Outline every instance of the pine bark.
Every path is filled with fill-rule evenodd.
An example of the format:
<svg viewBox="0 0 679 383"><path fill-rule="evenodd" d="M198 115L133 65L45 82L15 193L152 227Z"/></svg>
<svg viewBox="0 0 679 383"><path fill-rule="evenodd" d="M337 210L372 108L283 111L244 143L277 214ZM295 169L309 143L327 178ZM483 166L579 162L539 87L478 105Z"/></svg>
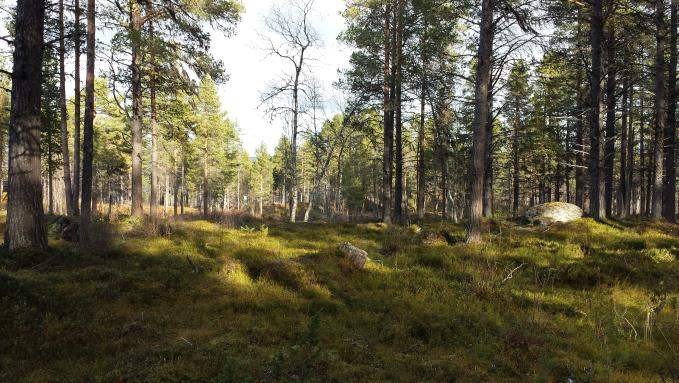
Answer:
<svg viewBox="0 0 679 383"><path fill-rule="evenodd" d="M519 149L521 125L520 114L520 108L518 99L515 106L513 123L512 144L512 192L513 196L512 201L512 214L515 218L518 214L520 191L520 168Z"/></svg>
<svg viewBox="0 0 679 383"><path fill-rule="evenodd" d="M606 47L607 61L606 102L607 105L606 114L604 152L604 189L605 213L605 217L612 217L613 199L613 178L615 155L615 150L616 130L615 126L616 120L616 86L617 69L616 65L615 28L611 21L609 26L609 30Z"/></svg>
<svg viewBox="0 0 679 383"><path fill-rule="evenodd" d="M675 154L676 134L677 83L676 79L677 73L677 0L671 0L671 7L670 32L670 55L668 75L668 98L667 123L665 133L665 161L664 166L665 176L665 180L663 196L664 218L671 222L676 222L676 158Z"/></svg>
<svg viewBox="0 0 679 383"><path fill-rule="evenodd" d="M74 16L75 20L74 31L74 133L73 156L73 170L72 191L73 207L75 215L80 214L81 174L81 148L80 144L81 138L81 105L80 68L81 40L80 21L81 13L80 0L74 0Z"/></svg>
<svg viewBox="0 0 679 383"><path fill-rule="evenodd" d="M494 29L493 21L494 5L494 0L482 0L480 33L476 74L475 109L472 127L473 133L470 208L468 222L467 243L481 242L481 225L483 210L483 190L484 186L486 133L488 121L490 117L490 87L492 63L491 62L492 56Z"/></svg>
<svg viewBox="0 0 679 383"><path fill-rule="evenodd" d="M392 47L391 40L392 30L391 25L392 7L391 0L388 0L386 5L384 15L384 34L383 38L384 50L383 77L383 149L383 157L382 218L384 223L390 224L392 221L391 209L392 191L392 156L394 127L393 112L393 106L391 98L391 55Z"/></svg>
<svg viewBox="0 0 679 383"><path fill-rule="evenodd" d="M142 172L142 116L143 112L142 107L142 65L141 36L143 21L141 10L141 5L137 0L133 0L131 4L130 15L130 31L132 36L131 51L132 49L130 67L131 71L132 105L131 127L132 133L132 172L131 187L132 191L131 200L131 215L135 217L141 217L143 213Z"/></svg>
<svg viewBox="0 0 679 383"><path fill-rule="evenodd" d="M628 139L627 122L629 111L628 101L629 91L629 82L627 78L625 78L623 86L621 125L620 156L620 171L619 194L619 198L617 215L622 218L626 218L629 213L629 201L628 182L627 178L628 174L627 167L628 166L626 153L628 149Z"/></svg>
<svg viewBox="0 0 679 383"><path fill-rule="evenodd" d="M58 4L59 12L59 97L60 115L61 143L63 167L63 176L65 200L66 200L67 213L70 217L75 215L74 206L74 200L72 190L70 160L70 156L68 142L68 138L66 95L65 57L64 24L64 5L63 0L59 0Z"/></svg>
<svg viewBox="0 0 679 383"><path fill-rule="evenodd" d="M8 200L5 245L10 250L21 248L47 248L47 233L44 221L42 193L40 146L40 112L45 4L44 0L18 0L16 9L11 101L11 111L9 135L8 184Z"/></svg>
<svg viewBox="0 0 679 383"><path fill-rule="evenodd" d="M601 0L593 0L592 7L590 40L591 46L591 56L590 97L590 111L589 115L590 123L590 164L589 168L590 176L590 201L589 212L591 217L595 219L600 219L605 218L605 212L602 205L603 195L603 191L600 184L602 173L602 169L600 161L601 151L600 111L601 75L601 44L603 32L603 26L602 5Z"/></svg>
<svg viewBox="0 0 679 383"><path fill-rule="evenodd" d="M664 136L667 120L667 101L665 77L665 57L666 41L665 32L666 32L664 15L665 5L664 0L656 0L656 11L655 15L656 31L656 51L655 74L655 147L653 159L654 174L653 175L653 195L651 204L651 215L653 219L658 219L662 217L663 175L664 147Z"/></svg>
<svg viewBox="0 0 679 383"><path fill-rule="evenodd" d="M403 197L404 187L403 170L404 166L403 161L402 113L402 50L404 34L404 19L403 15L405 4L405 0L398 0L396 12L396 33L395 56L394 64L396 73L395 80L395 95L394 99L395 107L395 131L396 135L395 150L395 180L394 203L394 220L401 225L404 221L403 210Z"/></svg>
<svg viewBox="0 0 679 383"><path fill-rule="evenodd" d="M81 226L81 241L88 244L92 239L92 234L91 226L93 205L96 207L96 203L93 204L93 153L94 119L95 115L94 104L94 91L95 53L95 33L96 29L95 8L95 0L88 0L87 3L86 72L85 93L85 108L83 134L83 157L82 180Z"/></svg>
<svg viewBox="0 0 679 383"><path fill-rule="evenodd" d="M157 104L156 99L155 56L153 50L150 51L150 64L151 66L149 75L150 85L150 107L151 143L151 174L150 185L149 208L149 213L152 223L157 219L158 197L158 152L157 143L158 139L157 128ZM149 22L149 37L153 43L154 26L153 22Z"/></svg>

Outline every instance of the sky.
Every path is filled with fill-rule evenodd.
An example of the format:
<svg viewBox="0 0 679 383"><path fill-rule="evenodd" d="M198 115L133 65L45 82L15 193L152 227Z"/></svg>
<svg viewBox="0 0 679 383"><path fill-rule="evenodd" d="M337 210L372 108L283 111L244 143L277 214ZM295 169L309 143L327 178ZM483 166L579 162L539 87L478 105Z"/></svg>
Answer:
<svg viewBox="0 0 679 383"><path fill-rule="evenodd" d="M211 51L214 56L223 61L226 71L230 78L228 82L220 86L220 95L223 109L227 112L230 119L238 123L244 147L252 155L263 141L271 154L283 132L285 124L281 121L270 122L264 111L264 107L259 108L261 92L265 90L269 82L277 78L286 68L285 63L276 58L267 57L260 34L265 32L264 19L273 5L283 0L242 0L245 10L235 36L227 38L219 32L213 33ZM337 36L344 28L344 21L340 14L344 7L344 0L316 0L311 21L321 37L322 46L310 52L313 59L313 73L322 83L327 93L331 93L332 84L338 77L337 70L348 66L350 53L348 48L337 41Z"/></svg>

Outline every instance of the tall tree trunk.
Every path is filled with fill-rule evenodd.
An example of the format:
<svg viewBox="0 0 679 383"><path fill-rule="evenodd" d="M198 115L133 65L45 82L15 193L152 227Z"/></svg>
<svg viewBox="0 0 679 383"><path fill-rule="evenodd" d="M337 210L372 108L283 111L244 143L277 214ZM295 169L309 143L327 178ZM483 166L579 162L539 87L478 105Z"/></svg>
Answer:
<svg viewBox="0 0 679 383"><path fill-rule="evenodd" d="M601 0L593 0L592 7L590 40L591 44L592 66L590 82L590 111L589 115L590 119L590 165L589 169L590 175L590 216L595 219L601 219L605 217L605 212L602 205L602 201L603 197L600 182L601 182L602 170L600 160L601 151L600 110L601 76L601 44L603 32L603 28L602 7Z"/></svg>
<svg viewBox="0 0 679 383"><path fill-rule="evenodd" d="M655 146L653 164L654 168L653 183L653 191L652 206L651 210L652 218L657 219L661 218L662 212L664 143L664 133L666 128L667 118L667 106L665 76L665 57L664 59L666 41L665 32L666 32L664 15L665 5L664 0L656 0L656 12L655 16L656 30L656 52L655 75Z"/></svg>
<svg viewBox="0 0 679 383"><path fill-rule="evenodd" d="M426 74L423 73L422 79L420 99L420 117L418 135L417 156L417 217L420 219L424 218L425 210L424 204L425 204L426 181L425 174L425 157L424 153L425 147L425 103L426 81ZM426 72L425 67L426 64L423 58L423 72Z"/></svg>
<svg viewBox="0 0 679 383"><path fill-rule="evenodd" d="M481 224L483 209L483 190L484 186L486 134L487 126L490 115L490 87L492 63L491 64L494 32L493 17L494 0L482 0L480 33L476 74L475 108L473 124L473 135L470 207L468 221L467 243L481 242Z"/></svg>
<svg viewBox="0 0 679 383"><path fill-rule="evenodd" d="M627 153L627 172L625 178L626 184L625 189L627 194L626 197L627 210L626 214L628 215L632 213L633 198L634 172L634 158L635 138L632 114L634 103L634 83L629 83L629 107L628 116L629 114L628 122Z"/></svg>
<svg viewBox="0 0 679 383"><path fill-rule="evenodd" d="M513 123L512 144L512 183L513 189L512 196L513 194L512 203L512 214L515 218L518 214L520 187L520 165L519 154L520 132L521 121L520 118L520 107L518 101L515 106Z"/></svg>
<svg viewBox="0 0 679 383"><path fill-rule="evenodd" d="M647 166L645 158L646 157L645 150L645 139L644 124L645 122L644 115L645 117L643 87L640 93L640 127L639 131L640 139L640 144L639 155L640 161L639 172L640 194L640 215L644 216L648 214L647 203L647 192L646 188Z"/></svg>
<svg viewBox="0 0 679 383"><path fill-rule="evenodd" d="M626 153L628 149L627 121L629 112L628 98L629 94L629 81L626 73L626 76L623 85L622 111L621 122L620 158L620 171L619 198L617 215L622 218L626 218L629 212L629 201L628 182L627 178L628 174Z"/></svg>
<svg viewBox="0 0 679 383"><path fill-rule="evenodd" d="M677 84L676 78L677 72L677 0L671 0L670 43L670 57L668 75L668 97L667 124L665 132L665 182L663 196L664 212L663 216L670 222L676 222L676 160L675 155L676 133Z"/></svg>
<svg viewBox="0 0 679 383"><path fill-rule="evenodd" d="M179 188L180 180L178 168L177 154L177 150L175 149L173 158L175 162L173 168L174 177L173 192L173 215L176 216L178 215L178 208Z"/></svg>
<svg viewBox="0 0 679 383"><path fill-rule="evenodd" d="M142 107L142 66L141 37L143 22L139 0L132 0L130 7L130 32L132 36L131 59L130 70L131 68L132 108L131 124L132 136L132 176L131 185L132 191L131 212L132 216L139 217L143 215L142 172L142 116L143 112Z"/></svg>
<svg viewBox="0 0 679 383"><path fill-rule="evenodd" d="M493 155L492 151L493 131L492 100L492 88L489 91L489 99L488 103L489 107L489 117L486 126L485 149L485 161L483 197L483 217L491 217L493 214ZM492 78L490 83L492 84Z"/></svg>
<svg viewBox="0 0 679 383"><path fill-rule="evenodd" d="M155 54L151 48L150 53L150 71L149 75L150 97L150 114L151 136L151 170L150 185L149 208L149 213L151 221L155 223L157 218L158 198L158 175L157 120L156 85L155 73L156 69ZM149 23L149 37L153 42L154 34L154 25L151 20ZM149 8L148 12L152 12Z"/></svg>
<svg viewBox="0 0 679 383"><path fill-rule="evenodd" d="M399 224L404 224L403 207L403 197L404 187L403 170L404 166L403 161L402 113L402 50L404 35L404 18L403 16L405 4L405 0L398 0L396 12L396 36L394 65L396 70L395 83L395 129L396 133L395 152L395 184L394 207L394 219Z"/></svg>
<svg viewBox="0 0 679 383"><path fill-rule="evenodd" d="M64 192L66 201L67 213L70 217L75 215L71 178L70 157L68 142L67 114L66 97L65 59L64 22L64 5L63 0L59 0L58 6L59 10L59 93L61 136L61 143L63 167L63 172Z"/></svg>
<svg viewBox="0 0 679 383"><path fill-rule="evenodd" d="M384 137L383 164L383 185L382 196L383 222L389 224L392 222L391 210L392 190L392 155L393 145L394 123L393 105L391 101L391 54L392 48L391 39L392 31L391 25L392 7L391 0L388 0L386 6L384 14L384 40L383 38L384 50L383 79L383 115L384 119L383 124Z"/></svg>
<svg viewBox="0 0 679 383"><path fill-rule="evenodd" d="M612 216L613 198L613 177L615 154L615 143L616 133L615 129L616 115L616 82L617 70L615 61L616 57L615 43L615 26L610 22L606 49L607 57L607 66L608 72L606 86L606 100L607 104L606 115L605 138L604 151L604 188L605 214L608 218Z"/></svg>
<svg viewBox="0 0 679 383"><path fill-rule="evenodd" d="M185 171L186 160L183 154L181 169L181 183L180 210L180 214L184 216L185 194L185 188L186 181L185 176L186 178Z"/></svg>
<svg viewBox="0 0 679 383"><path fill-rule="evenodd" d="M576 149L575 160L576 164L575 173L575 204L581 208L584 209L586 179L584 170L585 164L583 153L585 149L584 132L584 119L585 111L583 90L582 92L583 71L582 66L579 65L577 69L576 78L576 87L577 99L576 114L577 112L575 133L576 137Z"/></svg>
<svg viewBox="0 0 679 383"><path fill-rule="evenodd" d="M87 243L91 241L92 234L90 224L92 218L93 176L93 145L94 123L95 112L94 107L94 89L95 53L95 33L96 29L95 22L95 0L87 0L87 32L86 65L85 103L83 150L82 196L81 213L81 241Z"/></svg>
<svg viewBox="0 0 679 383"><path fill-rule="evenodd" d="M73 158L73 167L72 194L74 214L77 215L81 213L79 208L80 202L81 180L81 161L80 144L81 122L80 116L81 110L81 101L80 96L81 92L80 83L80 59L81 47L80 43L81 39L80 22L81 11L80 4L80 0L74 0L74 17L75 21L74 28L74 116L74 135Z"/></svg>
<svg viewBox="0 0 679 383"><path fill-rule="evenodd" d="M53 148L53 144L52 129L48 129L47 132L48 146L47 144L48 156L47 166L48 170L47 183L48 194L47 192L48 210L48 214L53 216L54 212L54 191L53 187L54 169Z"/></svg>
<svg viewBox="0 0 679 383"><path fill-rule="evenodd" d="M206 145L203 149L203 170L202 168L203 185L202 189L203 193L202 199L203 215L204 219L208 217L209 187L208 157L207 138L206 141Z"/></svg>
<svg viewBox="0 0 679 383"><path fill-rule="evenodd" d="M11 101L11 121L9 131L8 198L5 244L8 249L27 248L47 248L47 234L44 222L40 157L40 115L43 50L43 38L45 7L45 0L18 0L16 8Z"/></svg>
<svg viewBox="0 0 679 383"><path fill-rule="evenodd" d="M5 158L5 146L6 142L5 139L6 129L0 129L0 207L4 199L4 174L3 174ZM6 95L2 95L4 101L4 97L8 97Z"/></svg>

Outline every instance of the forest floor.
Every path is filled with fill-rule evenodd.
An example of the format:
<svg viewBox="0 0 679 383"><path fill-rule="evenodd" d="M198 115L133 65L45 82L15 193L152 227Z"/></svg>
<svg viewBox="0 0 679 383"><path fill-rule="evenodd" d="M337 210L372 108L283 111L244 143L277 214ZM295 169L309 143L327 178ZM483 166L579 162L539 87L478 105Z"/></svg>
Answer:
<svg viewBox="0 0 679 383"><path fill-rule="evenodd" d="M0 382L241 382L282 381L327 382L511 381L642 382L679 380L679 226L636 221L596 223L588 219L547 228L518 226L502 220L488 226L482 246L455 243L463 238L463 226L437 223L422 224L426 236L415 234L412 228L387 227L379 224L292 224L251 222L236 229L201 220L174 221L164 236L150 236L143 225L125 218L98 231L108 239L95 251L85 251L53 237L49 253L26 252L0 255ZM373 260L360 272L336 251L337 245L347 241L368 251Z"/></svg>

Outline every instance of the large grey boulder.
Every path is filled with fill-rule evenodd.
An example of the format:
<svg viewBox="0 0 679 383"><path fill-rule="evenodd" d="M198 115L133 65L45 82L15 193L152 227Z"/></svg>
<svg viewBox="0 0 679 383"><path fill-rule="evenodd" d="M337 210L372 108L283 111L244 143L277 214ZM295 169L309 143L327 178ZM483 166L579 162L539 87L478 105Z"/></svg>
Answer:
<svg viewBox="0 0 679 383"><path fill-rule="evenodd" d="M349 243L344 243L339 245L338 249L345 257L349 258L352 263L356 268L360 269L364 269L366 263L369 259L366 251L356 247Z"/></svg>
<svg viewBox="0 0 679 383"><path fill-rule="evenodd" d="M557 222L565 223L579 219L583 216L583 212L581 208L573 204L562 202L552 202L538 205L529 208L525 211L524 216L529 222L533 223L546 225Z"/></svg>

